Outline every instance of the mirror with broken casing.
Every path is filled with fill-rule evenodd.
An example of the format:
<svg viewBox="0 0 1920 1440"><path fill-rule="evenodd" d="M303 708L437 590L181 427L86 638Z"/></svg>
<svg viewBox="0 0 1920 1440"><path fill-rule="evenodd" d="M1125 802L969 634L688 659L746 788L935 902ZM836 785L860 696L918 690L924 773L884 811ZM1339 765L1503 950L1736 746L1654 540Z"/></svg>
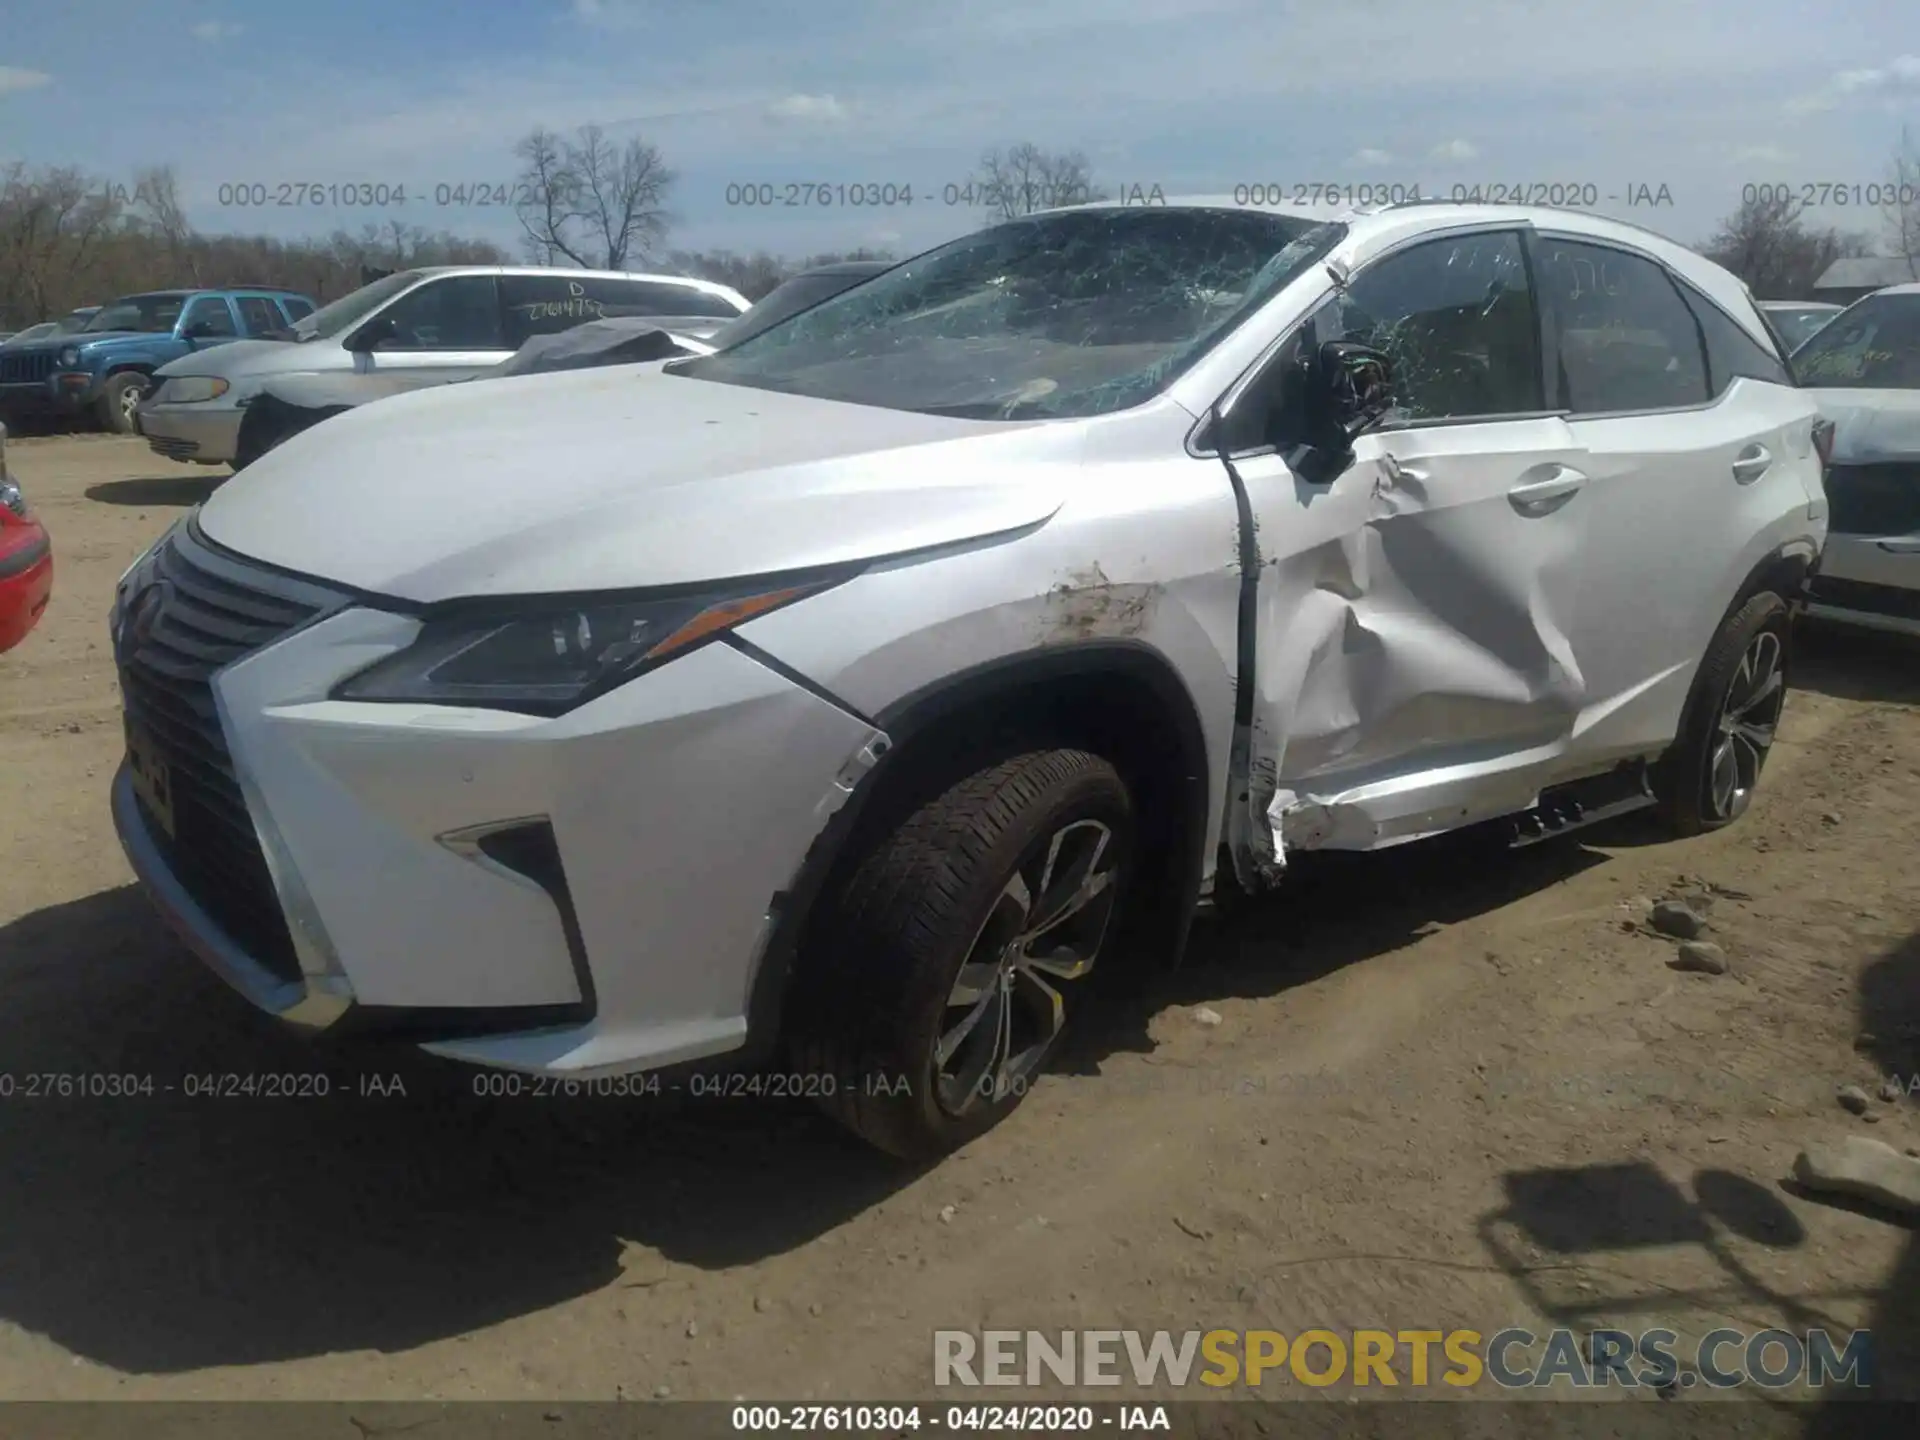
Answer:
<svg viewBox="0 0 1920 1440"><path fill-rule="evenodd" d="M1310 357L1283 368L1269 414L1269 439L1298 476L1312 484L1328 484L1353 463L1352 440L1382 420L1394 405L1392 363L1382 351L1356 342L1331 341L1319 344Z"/></svg>

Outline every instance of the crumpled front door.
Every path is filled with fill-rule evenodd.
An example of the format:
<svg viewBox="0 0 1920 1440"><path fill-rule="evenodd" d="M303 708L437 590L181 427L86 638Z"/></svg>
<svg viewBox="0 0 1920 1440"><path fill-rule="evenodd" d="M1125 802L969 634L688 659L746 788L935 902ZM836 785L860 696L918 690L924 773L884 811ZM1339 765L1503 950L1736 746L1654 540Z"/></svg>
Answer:
<svg viewBox="0 0 1920 1440"><path fill-rule="evenodd" d="M1246 882L1273 878L1289 847L1376 848L1528 807L1547 776L1562 769L1584 696L1580 665L1568 639L1580 581L1582 453L1564 419L1539 417L1414 428L1361 436L1351 466L1329 484L1309 485L1272 454L1236 461L1256 519L1260 560L1252 733L1246 739L1248 784L1235 852Z"/></svg>

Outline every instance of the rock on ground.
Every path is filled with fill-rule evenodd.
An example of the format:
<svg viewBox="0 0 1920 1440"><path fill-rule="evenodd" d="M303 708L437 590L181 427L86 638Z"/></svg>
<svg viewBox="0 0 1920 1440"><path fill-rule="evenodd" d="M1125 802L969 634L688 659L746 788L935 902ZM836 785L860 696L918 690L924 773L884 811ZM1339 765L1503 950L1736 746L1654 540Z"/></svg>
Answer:
<svg viewBox="0 0 1920 1440"><path fill-rule="evenodd" d="M1920 1160L1903 1154L1886 1144L1861 1136L1849 1136L1839 1142L1812 1145L1795 1159L1793 1177L1809 1189L1862 1199L1905 1213L1920 1213Z"/></svg>

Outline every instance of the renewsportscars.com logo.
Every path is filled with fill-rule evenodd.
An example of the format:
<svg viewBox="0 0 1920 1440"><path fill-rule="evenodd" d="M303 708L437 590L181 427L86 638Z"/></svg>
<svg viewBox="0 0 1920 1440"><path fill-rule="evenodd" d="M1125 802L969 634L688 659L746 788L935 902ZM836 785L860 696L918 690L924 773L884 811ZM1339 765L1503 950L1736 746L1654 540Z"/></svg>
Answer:
<svg viewBox="0 0 1920 1440"><path fill-rule="evenodd" d="M1274 1384L1465 1388L1488 1384L1507 1389L1577 1388L1725 1389L1749 1385L1774 1391L1798 1386L1871 1388L1872 1337L1869 1331L1714 1330L1689 1346L1672 1330L1555 1329L1543 1334L1512 1326L1486 1335L1474 1330L1305 1330L1292 1335L1275 1330L934 1331L934 1377L937 1387L1101 1386L1251 1388Z"/></svg>

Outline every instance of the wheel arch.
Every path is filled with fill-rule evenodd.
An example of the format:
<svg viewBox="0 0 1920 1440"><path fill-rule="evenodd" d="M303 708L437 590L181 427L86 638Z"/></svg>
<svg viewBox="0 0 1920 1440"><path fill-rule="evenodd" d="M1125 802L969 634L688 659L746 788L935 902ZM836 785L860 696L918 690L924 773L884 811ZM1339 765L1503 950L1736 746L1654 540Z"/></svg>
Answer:
<svg viewBox="0 0 1920 1440"><path fill-rule="evenodd" d="M1773 589L1792 606L1803 596L1807 584L1818 569L1819 553L1810 540L1795 540L1776 547L1753 565L1721 618L1721 625L1757 593Z"/></svg>
<svg viewBox="0 0 1920 1440"><path fill-rule="evenodd" d="M805 985L805 955L818 905L877 837L981 763L987 753L1021 743L1075 745L1101 754L1118 768L1141 812L1143 845L1134 908L1125 918L1141 952L1172 966L1181 959L1201 892L1210 815L1210 760L1198 708L1171 662L1151 647L1128 640L1098 640L1004 657L953 674L893 702L871 718L889 740L885 752L816 839L791 886L773 898L771 933L752 982L746 1060L769 1058L777 1051L795 992Z"/></svg>

